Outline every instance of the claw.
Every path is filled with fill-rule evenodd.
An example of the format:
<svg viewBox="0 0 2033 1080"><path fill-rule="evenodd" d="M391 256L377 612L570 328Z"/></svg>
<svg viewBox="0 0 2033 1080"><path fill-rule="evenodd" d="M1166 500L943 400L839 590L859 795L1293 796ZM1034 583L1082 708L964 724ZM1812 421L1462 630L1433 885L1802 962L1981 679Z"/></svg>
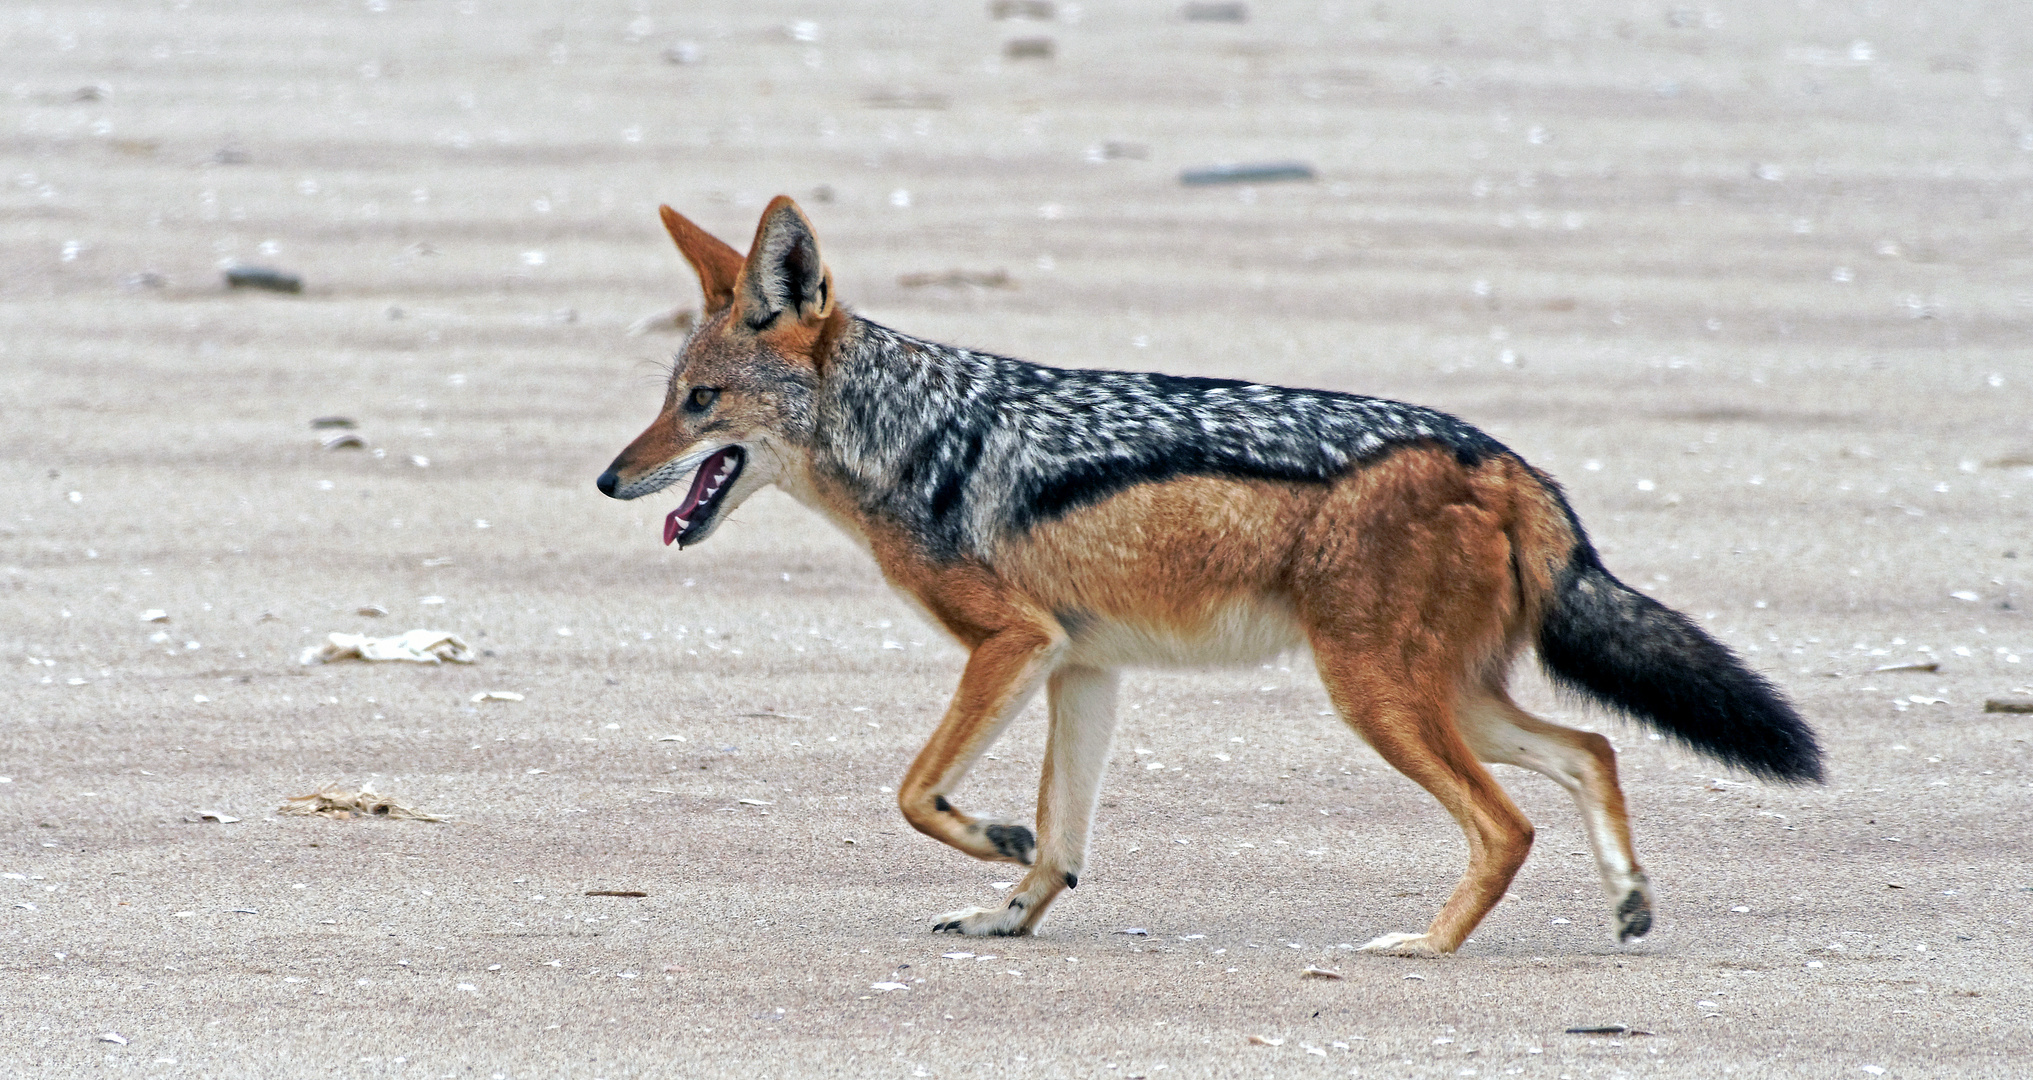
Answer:
<svg viewBox="0 0 2033 1080"><path fill-rule="evenodd" d="M974 907L939 916L932 924L932 932L950 932L970 936L1022 936L1030 933L1024 918L1025 911L1022 906L1013 905L995 909Z"/></svg>

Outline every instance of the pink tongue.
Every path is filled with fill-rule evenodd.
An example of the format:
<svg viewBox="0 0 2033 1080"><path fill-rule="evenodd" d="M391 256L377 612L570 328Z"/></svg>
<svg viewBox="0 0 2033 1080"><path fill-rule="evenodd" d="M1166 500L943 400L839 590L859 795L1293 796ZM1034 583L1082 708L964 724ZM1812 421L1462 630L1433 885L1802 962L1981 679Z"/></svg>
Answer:
<svg viewBox="0 0 2033 1080"><path fill-rule="evenodd" d="M691 517L703 501L708 488L714 485L730 451L722 451L709 458L697 471L688 494L679 507L673 510L666 518L663 534L665 546L672 544L688 525Z"/></svg>

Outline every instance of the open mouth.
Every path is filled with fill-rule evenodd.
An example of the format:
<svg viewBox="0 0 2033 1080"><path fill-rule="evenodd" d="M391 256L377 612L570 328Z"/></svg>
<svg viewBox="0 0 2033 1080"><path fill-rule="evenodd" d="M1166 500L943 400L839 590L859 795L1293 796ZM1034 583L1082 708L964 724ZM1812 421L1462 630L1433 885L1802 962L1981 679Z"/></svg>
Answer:
<svg viewBox="0 0 2033 1080"><path fill-rule="evenodd" d="M741 472L746 454L740 446L732 445L715 452L704 461L695 473L688 494L681 504L667 516L664 527L664 544L670 545L707 524L717 511L719 503Z"/></svg>

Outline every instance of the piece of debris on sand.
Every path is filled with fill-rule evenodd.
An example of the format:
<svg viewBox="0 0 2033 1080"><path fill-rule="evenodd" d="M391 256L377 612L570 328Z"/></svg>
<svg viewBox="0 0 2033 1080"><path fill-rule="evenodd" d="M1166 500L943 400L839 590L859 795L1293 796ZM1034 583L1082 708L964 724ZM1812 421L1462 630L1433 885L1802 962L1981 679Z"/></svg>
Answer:
<svg viewBox="0 0 2033 1080"><path fill-rule="evenodd" d="M1180 174L1181 183L1190 186L1287 181L1310 181L1316 179L1316 173L1312 165L1302 162L1287 161L1241 164L1228 164L1185 170Z"/></svg>
<svg viewBox="0 0 2033 1080"><path fill-rule="evenodd" d="M907 273L899 276L898 284L906 288L917 288L933 286L1014 289L1018 285L1003 268L990 271L972 271L952 269L941 273L929 272Z"/></svg>
<svg viewBox="0 0 2033 1080"><path fill-rule="evenodd" d="M645 316L631 324L626 330L626 334L632 337L655 333L685 333L690 331L698 322L698 313L691 308L680 306Z"/></svg>
<svg viewBox="0 0 2033 1080"><path fill-rule="evenodd" d="M471 647L455 634L439 630L415 629L398 636L377 638L334 632L323 645L306 648L300 656L300 663L308 665L351 659L374 661L392 660L436 664L441 662L472 663L476 657Z"/></svg>
<svg viewBox="0 0 2033 1080"><path fill-rule="evenodd" d="M1025 19L1043 21L1052 21L1056 15L1055 4L1050 0L992 0L989 6L990 17L997 20Z"/></svg>
<svg viewBox="0 0 2033 1080"><path fill-rule="evenodd" d="M276 810L279 815L302 816L322 816L340 819L359 817L377 817L398 820L441 822L445 819L413 808L392 797L366 790L350 792L332 788L327 788L309 794L292 797Z"/></svg>
<svg viewBox="0 0 2033 1080"><path fill-rule="evenodd" d="M294 294L303 292L303 282L299 276L275 269L248 265L233 265L224 271L225 284L232 289L253 289Z"/></svg>
<svg viewBox="0 0 2033 1080"><path fill-rule="evenodd" d="M1201 22L1242 23L1248 21L1249 12L1247 4L1230 0L1221 0L1221 2L1188 2L1181 10L1181 15L1186 21Z"/></svg>

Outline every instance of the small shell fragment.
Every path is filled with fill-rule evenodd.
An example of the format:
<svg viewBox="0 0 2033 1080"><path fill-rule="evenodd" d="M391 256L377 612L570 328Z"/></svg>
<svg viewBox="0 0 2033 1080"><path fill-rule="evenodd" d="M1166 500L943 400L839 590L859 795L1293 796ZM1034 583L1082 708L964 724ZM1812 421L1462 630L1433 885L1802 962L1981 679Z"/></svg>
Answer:
<svg viewBox="0 0 2033 1080"><path fill-rule="evenodd" d="M518 692L497 690L477 693L470 698L471 703L479 703L487 701L496 701L517 702L525 700L524 695Z"/></svg>
<svg viewBox="0 0 2033 1080"><path fill-rule="evenodd" d="M444 631L420 629L396 636L380 638L340 633L329 634L325 644L307 648L299 655L299 663L312 665L347 659L374 661L392 660L436 664L443 662L472 663L476 654L459 636Z"/></svg>
<svg viewBox="0 0 2033 1080"><path fill-rule="evenodd" d="M1334 980L1341 980L1345 978L1342 972L1313 965L1309 965L1302 970L1302 977L1307 977Z"/></svg>
<svg viewBox="0 0 2033 1080"><path fill-rule="evenodd" d="M1252 1045L1257 1045L1275 1047L1282 1045L1285 1040L1281 1038L1271 1038L1254 1034L1247 1037L1247 1042Z"/></svg>

